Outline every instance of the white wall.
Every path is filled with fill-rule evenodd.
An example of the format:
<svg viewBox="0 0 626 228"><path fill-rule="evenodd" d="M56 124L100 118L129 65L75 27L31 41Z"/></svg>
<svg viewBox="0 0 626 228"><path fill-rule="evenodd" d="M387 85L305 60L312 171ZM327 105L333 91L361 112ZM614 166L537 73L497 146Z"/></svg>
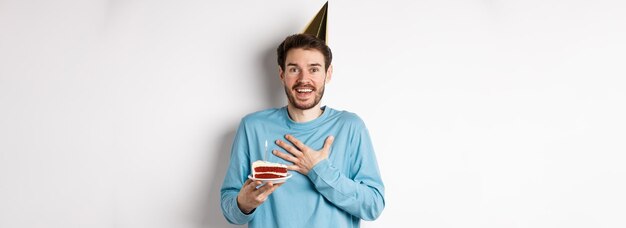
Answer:
<svg viewBox="0 0 626 228"><path fill-rule="evenodd" d="M324 100L326 105L355 112L366 121L373 138L386 187L386 208L379 220L363 223L363 227L492 227L624 227L626 210L626 155L626 67L626 4L622 1L493 0L473 1L331 1L330 8L329 40L335 55L335 73ZM274 48L286 35L300 31L324 1L121 1L117 0L65 1L20 1L0 0L0 227L133 227L172 228L229 227L219 209L219 189L225 170L234 131L241 117L249 112L286 104L276 74Z"/></svg>

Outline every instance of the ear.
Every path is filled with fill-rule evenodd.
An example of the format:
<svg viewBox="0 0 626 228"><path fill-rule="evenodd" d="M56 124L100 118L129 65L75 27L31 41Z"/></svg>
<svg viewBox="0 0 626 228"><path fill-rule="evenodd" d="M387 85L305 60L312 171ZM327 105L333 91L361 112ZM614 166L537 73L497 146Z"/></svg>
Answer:
<svg viewBox="0 0 626 228"><path fill-rule="evenodd" d="M279 77L281 80L282 82L284 78L284 72L281 66L280 65L278 66L279 70Z"/></svg>
<svg viewBox="0 0 626 228"><path fill-rule="evenodd" d="M329 83L332 77L333 69L333 65L330 65L327 70L326 74L325 83Z"/></svg>

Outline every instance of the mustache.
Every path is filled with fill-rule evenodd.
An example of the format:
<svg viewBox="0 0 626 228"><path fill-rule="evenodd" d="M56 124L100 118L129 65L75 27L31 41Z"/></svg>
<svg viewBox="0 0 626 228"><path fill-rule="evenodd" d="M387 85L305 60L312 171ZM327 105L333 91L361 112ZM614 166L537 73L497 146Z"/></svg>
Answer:
<svg viewBox="0 0 626 228"><path fill-rule="evenodd" d="M310 90L316 91L316 89L313 85L309 84L301 83L297 83L291 88L295 90L297 88L303 88L312 89Z"/></svg>

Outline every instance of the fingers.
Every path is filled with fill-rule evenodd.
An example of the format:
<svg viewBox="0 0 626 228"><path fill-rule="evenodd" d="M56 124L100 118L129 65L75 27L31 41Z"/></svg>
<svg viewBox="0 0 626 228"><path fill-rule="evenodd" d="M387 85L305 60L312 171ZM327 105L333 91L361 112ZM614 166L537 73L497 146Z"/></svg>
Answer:
<svg viewBox="0 0 626 228"><path fill-rule="evenodd" d="M251 179L247 179L243 186L243 188L251 188L253 180Z"/></svg>
<svg viewBox="0 0 626 228"><path fill-rule="evenodd" d="M279 187L283 184L274 184L270 181L265 184L265 185L258 189L259 190L259 194L257 197L263 200L265 199Z"/></svg>
<svg viewBox="0 0 626 228"><path fill-rule="evenodd" d="M243 188L248 189L246 190L251 192L257 189L255 188L263 183L260 181L255 181L251 179L247 179L245 183L244 184Z"/></svg>
<svg viewBox="0 0 626 228"><path fill-rule="evenodd" d="M277 150L273 150L273 154L282 159L290 162L295 163L297 162L297 158L294 157L286 154L284 153L282 153Z"/></svg>
<svg viewBox="0 0 626 228"><path fill-rule="evenodd" d="M298 159L292 156L280 152L274 149L273 154L282 159L293 163L296 164L298 161ZM299 171L300 170L299 166L295 165L288 165L287 168L289 170Z"/></svg>
<svg viewBox="0 0 626 228"><path fill-rule="evenodd" d="M274 186L273 182L269 181L267 182L266 183L266 184L259 188L258 191L259 195L265 194L268 191Z"/></svg>
<svg viewBox="0 0 626 228"><path fill-rule="evenodd" d="M286 169L290 170L297 171L299 172L301 169L299 166L295 165L291 165L286 167L288 168Z"/></svg>
<svg viewBox="0 0 626 228"><path fill-rule="evenodd" d="M288 141L289 141L295 146L299 149L303 151L309 148L303 143L295 137L289 134L285 135L285 137Z"/></svg>
<svg viewBox="0 0 626 228"><path fill-rule="evenodd" d="M288 152L296 156L300 156L302 153L301 151L294 147L280 140L276 140L276 144L278 145Z"/></svg>
<svg viewBox="0 0 626 228"><path fill-rule="evenodd" d="M273 151L274 154L287 161L294 163L296 162L298 157L300 157L305 153L311 151L311 149L295 137L289 134L284 137L291 142L295 147L290 145L285 142L280 140L276 140L276 144L283 148L285 150L293 155L295 157L284 155L276 150ZM321 152L326 154L326 155L330 154L330 150L335 138L331 135L326 138Z"/></svg>

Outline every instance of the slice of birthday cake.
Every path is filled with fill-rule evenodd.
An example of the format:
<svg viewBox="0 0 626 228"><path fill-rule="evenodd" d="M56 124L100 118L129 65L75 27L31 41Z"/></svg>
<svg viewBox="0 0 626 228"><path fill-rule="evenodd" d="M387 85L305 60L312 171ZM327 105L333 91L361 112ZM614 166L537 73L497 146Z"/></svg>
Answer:
<svg viewBox="0 0 626 228"><path fill-rule="evenodd" d="M287 166L282 164L269 162L265 161L259 160L252 163L252 176L255 178L267 179L276 178L281 178L287 176Z"/></svg>

